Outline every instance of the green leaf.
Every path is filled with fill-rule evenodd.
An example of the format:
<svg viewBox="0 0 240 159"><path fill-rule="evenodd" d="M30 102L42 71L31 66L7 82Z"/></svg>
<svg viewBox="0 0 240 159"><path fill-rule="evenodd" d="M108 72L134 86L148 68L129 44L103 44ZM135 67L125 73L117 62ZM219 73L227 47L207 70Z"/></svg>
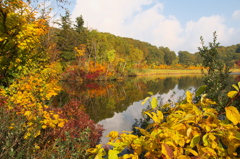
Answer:
<svg viewBox="0 0 240 159"><path fill-rule="evenodd" d="M156 98L157 97L152 97L151 104L152 109L155 109L157 106L157 102L158 102Z"/></svg>
<svg viewBox="0 0 240 159"><path fill-rule="evenodd" d="M238 93L238 91L231 91L229 92L228 92L227 96L231 98L234 98Z"/></svg>
<svg viewBox="0 0 240 159"><path fill-rule="evenodd" d="M202 85L201 88L200 86L196 92L196 96L199 96L204 93L205 89L206 89L206 85Z"/></svg>
<svg viewBox="0 0 240 159"><path fill-rule="evenodd" d="M238 86L240 89L240 82L238 82Z"/></svg>
<svg viewBox="0 0 240 159"><path fill-rule="evenodd" d="M200 136L198 134L194 136L191 141L190 146L191 147L193 148L194 147L198 144L200 140Z"/></svg>
<svg viewBox="0 0 240 159"><path fill-rule="evenodd" d="M233 84L232 87L234 87L238 92L239 90L239 89L237 85Z"/></svg>

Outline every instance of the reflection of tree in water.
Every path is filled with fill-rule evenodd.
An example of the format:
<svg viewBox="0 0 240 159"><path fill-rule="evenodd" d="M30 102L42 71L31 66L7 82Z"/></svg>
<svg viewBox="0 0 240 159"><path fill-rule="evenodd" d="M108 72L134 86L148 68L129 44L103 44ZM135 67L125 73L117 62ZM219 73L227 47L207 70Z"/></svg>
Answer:
<svg viewBox="0 0 240 159"><path fill-rule="evenodd" d="M198 87L202 84L201 80L201 76L190 76L192 77L184 76L179 76L177 77L166 77L147 79L149 78L132 78L122 81L106 81L83 83L73 83L75 84L67 83L63 83L64 90L57 96L53 100L53 105L58 106L62 106L72 98L78 99L85 107L86 111L95 122L108 118L111 118L115 112L118 113L125 111L128 107L134 103L134 102L142 100L150 95L146 92L153 92L153 94L160 94L167 93L178 85L178 89L186 90L190 87ZM229 81L234 80L231 77Z"/></svg>
<svg viewBox="0 0 240 159"><path fill-rule="evenodd" d="M200 87L203 83L202 82L202 78L203 76L198 75L200 76L184 76L179 78L178 89L186 90L187 89L190 87L194 87L196 88Z"/></svg>
<svg viewBox="0 0 240 159"><path fill-rule="evenodd" d="M129 80L127 81L116 81L106 82L106 81L86 83L73 83L75 84L67 83L63 83L64 90L57 96L53 98L52 103L55 106L61 106L68 102L72 98L78 99L85 108L90 117L97 122L104 119L114 116L114 112L121 112L126 110L128 106L132 104L133 102L138 101L146 97L142 94L147 94L146 88L146 84L140 81L133 81Z"/></svg>
<svg viewBox="0 0 240 159"><path fill-rule="evenodd" d="M146 82L147 90L146 94L148 92L153 92L153 94L155 94L164 89L164 80L166 79L156 79L154 80L150 80Z"/></svg>
<svg viewBox="0 0 240 159"><path fill-rule="evenodd" d="M164 89L163 89L161 93L160 91L160 94L165 93L167 93L171 90L175 88L175 87L178 83L178 79L175 77L167 77L164 81Z"/></svg>

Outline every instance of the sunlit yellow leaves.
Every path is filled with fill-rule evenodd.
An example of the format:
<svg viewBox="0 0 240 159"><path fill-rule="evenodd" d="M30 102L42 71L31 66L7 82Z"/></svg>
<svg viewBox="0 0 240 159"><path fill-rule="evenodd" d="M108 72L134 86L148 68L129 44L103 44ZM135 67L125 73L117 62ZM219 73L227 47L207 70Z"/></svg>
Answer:
<svg viewBox="0 0 240 159"><path fill-rule="evenodd" d="M150 112L145 112L145 114L146 114L156 123L161 123L161 122L163 119L163 113L161 111L157 110L157 113L153 112L148 113Z"/></svg>
<svg viewBox="0 0 240 159"><path fill-rule="evenodd" d="M217 104L216 102L208 98L207 99L207 94L205 94L201 97L201 101L200 99L201 103L202 106L207 106Z"/></svg>
<svg viewBox="0 0 240 159"><path fill-rule="evenodd" d="M93 154L97 154L96 155L94 159L102 159L102 156L106 155L105 154L105 152L103 148L102 149L102 144L100 144L95 147L97 148L91 148L86 151Z"/></svg>
<svg viewBox="0 0 240 159"><path fill-rule="evenodd" d="M124 154L123 157L118 158L120 159L139 159L138 156L131 154Z"/></svg>
<svg viewBox="0 0 240 159"><path fill-rule="evenodd" d="M198 156L198 153L194 150L190 148L186 148L185 151L186 149L187 154L191 153L192 154L195 156ZM188 156L189 156L190 155L188 155Z"/></svg>
<svg viewBox="0 0 240 159"><path fill-rule="evenodd" d="M119 152L115 150L109 150L108 154L109 156L108 157L112 159L118 159L118 154Z"/></svg>
<svg viewBox="0 0 240 159"><path fill-rule="evenodd" d="M209 154L211 156L216 157L217 155L217 154L214 150L214 149L207 147L202 147L201 150L207 154Z"/></svg>
<svg viewBox="0 0 240 159"><path fill-rule="evenodd" d="M155 109L157 106L157 102L158 102L156 98L157 97L152 97L151 104L152 109Z"/></svg>
<svg viewBox="0 0 240 159"><path fill-rule="evenodd" d="M225 107L226 115L227 118L232 122L233 122L234 126L235 125L237 124L240 123L240 114L238 110L234 107L232 106L227 106L229 107Z"/></svg>
<svg viewBox="0 0 240 159"><path fill-rule="evenodd" d="M23 114L26 116L30 116L31 115L31 111L27 111Z"/></svg>
<svg viewBox="0 0 240 159"><path fill-rule="evenodd" d="M188 103L192 103L192 93L189 92L191 91L186 91L186 99Z"/></svg>
<svg viewBox="0 0 240 159"><path fill-rule="evenodd" d="M168 159L172 159L173 157L173 151L172 150L167 144L163 143L162 146L162 152L166 157Z"/></svg>
<svg viewBox="0 0 240 159"><path fill-rule="evenodd" d="M234 98L238 93L238 91L231 91L229 92L228 92L227 96L230 98Z"/></svg>
<svg viewBox="0 0 240 159"><path fill-rule="evenodd" d="M0 71L8 72L7 73L5 78L9 79L13 77L18 78L27 74L31 72L33 68L35 69L39 69L38 65L39 65L40 61L43 61L47 59L46 53L40 49L41 46L40 39L42 35L46 34L49 28L46 24L46 19L37 18L35 13L31 7L26 3L20 0L15 0L13 1L4 1L4 3L1 3L1 13L0 20L1 24L0 30L1 34L0 37L2 44L1 51L1 55L4 55L0 59L1 66Z"/></svg>
<svg viewBox="0 0 240 159"><path fill-rule="evenodd" d="M118 138L119 133L116 131L112 131L105 137L111 137L109 138L114 139Z"/></svg>
<svg viewBox="0 0 240 159"><path fill-rule="evenodd" d="M240 144L240 134L238 124L240 121L240 115L238 111L235 107L231 106L226 107L226 121L220 120L219 117L219 112L212 106L215 102L207 98L207 96L203 94L201 101L196 104L192 101L193 97L191 93L187 92L185 101L179 104L178 103L173 107L169 107L169 111L165 114L161 111L151 108L145 112L151 119L151 123L145 129L141 128L134 128L140 131L141 136L136 136L129 132L120 134L116 132L113 132L108 136L115 139L115 140L110 139L109 144L113 147L115 158L117 153L120 153L124 148L132 149L131 154L126 154L121 158L138 158L140 154L147 158L176 158L182 159L193 158L193 156L203 158L226 158L233 157L238 155L236 151ZM229 119L232 122L225 122ZM164 116L168 117L164 121ZM144 102L149 99L148 97Z"/></svg>
<svg viewBox="0 0 240 159"><path fill-rule="evenodd" d="M143 100L145 101L142 101L141 105L142 103L142 105L146 103L146 101L151 97L147 97Z"/></svg>
<svg viewBox="0 0 240 159"><path fill-rule="evenodd" d="M80 57L85 55L86 49L86 45L82 44L78 47L74 47L74 51L75 51L77 57Z"/></svg>
<svg viewBox="0 0 240 159"><path fill-rule="evenodd" d="M26 134L25 132L24 139L27 139L31 134L32 133L28 132Z"/></svg>
<svg viewBox="0 0 240 159"><path fill-rule="evenodd" d="M190 159L192 158L186 155L181 155L176 158L178 159Z"/></svg>
<svg viewBox="0 0 240 159"><path fill-rule="evenodd" d="M15 108L18 115L22 115L26 118L26 122L22 127L27 131L24 135L24 139L28 139L30 135L31 136L36 137L40 135L40 129L45 129L48 127L52 128L63 127L67 121L67 120L60 118L58 114L48 110L47 111L48 107L45 103L54 95L58 95L56 94L62 89L58 84L58 75L62 72L56 72L57 68L53 65L49 65L51 66L47 67L40 72L29 74L28 76L18 79L10 85L7 91L2 91L2 95L3 95L8 99L7 104L8 102L8 108Z"/></svg>
<svg viewBox="0 0 240 159"><path fill-rule="evenodd" d="M150 135L149 132L144 129L136 127L134 128L137 129L145 136L149 136Z"/></svg>
<svg viewBox="0 0 240 159"><path fill-rule="evenodd" d="M142 143L138 144L131 144L131 146L134 150L137 155L137 156L141 155L142 151L142 144L141 146ZM136 141L135 139L134 143Z"/></svg>

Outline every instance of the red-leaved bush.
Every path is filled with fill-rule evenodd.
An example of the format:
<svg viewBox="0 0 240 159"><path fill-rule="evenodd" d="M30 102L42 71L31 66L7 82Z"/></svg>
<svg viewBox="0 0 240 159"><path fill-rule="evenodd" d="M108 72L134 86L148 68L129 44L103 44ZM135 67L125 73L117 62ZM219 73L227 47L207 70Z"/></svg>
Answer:
<svg viewBox="0 0 240 159"><path fill-rule="evenodd" d="M63 140L67 139L66 138L66 136L65 132L68 132L71 138L79 138L82 136L78 136L82 133L81 132L87 129L91 130L89 134L87 134L90 142L90 147L94 146L99 143L100 139L102 135L103 130L104 130L102 125L97 124L92 120L90 119L89 115L85 112L81 106L81 102L76 99L71 99L63 108L59 109L58 110L59 113L61 118L67 119L68 121L63 127L59 129L55 129L53 133L55 137L56 136L57 136Z"/></svg>

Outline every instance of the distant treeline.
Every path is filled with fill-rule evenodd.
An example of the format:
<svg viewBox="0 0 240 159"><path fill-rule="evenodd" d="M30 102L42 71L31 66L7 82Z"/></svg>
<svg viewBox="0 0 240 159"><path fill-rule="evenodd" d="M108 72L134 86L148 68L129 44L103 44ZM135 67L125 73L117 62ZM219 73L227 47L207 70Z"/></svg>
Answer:
<svg viewBox="0 0 240 159"><path fill-rule="evenodd" d="M140 68L144 68L161 65L171 65L180 64L186 66L200 66L202 60L198 52L194 53L191 53L187 51L182 51L176 52L172 51L167 47L158 47L151 44L130 38L121 37L108 33L99 32L96 30L89 29L84 27L84 21L82 15L76 18L75 22L71 21L70 15L67 11L66 14L60 18L62 19L58 23L60 27L52 29L53 37L57 54L54 54L54 58L60 58L64 62L73 62L76 58L76 49L84 49L84 53L82 55L82 59L85 61L92 61L96 62L100 64L107 64L110 66L114 64L123 69L127 69L139 67ZM219 55L218 59L224 62L227 66L232 67L236 66L235 62L240 59L240 44L229 46L226 47L222 46L218 48ZM115 65L114 69L118 68Z"/></svg>

